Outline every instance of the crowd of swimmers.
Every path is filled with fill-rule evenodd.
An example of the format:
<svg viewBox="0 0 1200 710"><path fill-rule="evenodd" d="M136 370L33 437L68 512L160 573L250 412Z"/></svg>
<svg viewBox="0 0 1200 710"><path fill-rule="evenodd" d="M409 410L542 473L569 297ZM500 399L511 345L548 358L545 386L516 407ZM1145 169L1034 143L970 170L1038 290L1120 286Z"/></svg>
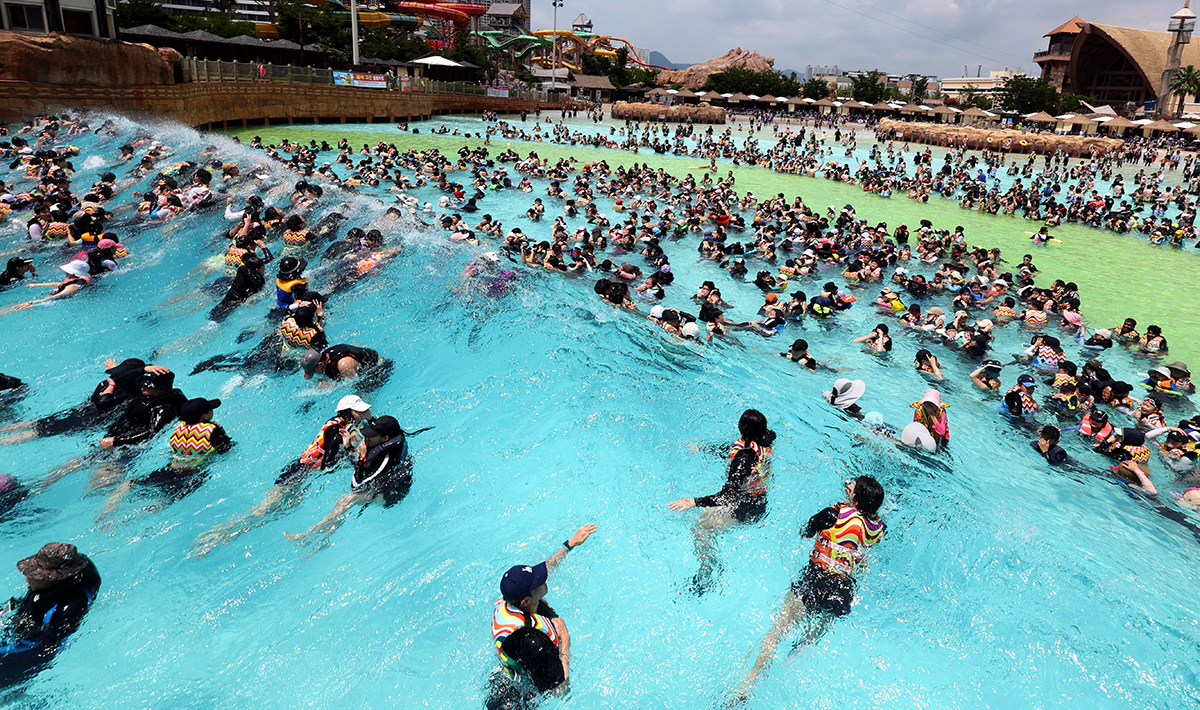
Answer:
<svg viewBox="0 0 1200 710"><path fill-rule="evenodd" d="M1122 148L1074 159L1061 149L1042 155L1011 152L1018 147L1009 139L977 152L951 145L944 153L940 165L935 165L932 148L915 147L905 141L902 130L874 128L876 142L865 159L855 157L859 133L844 116L836 120L803 119L798 126L785 123L772 113L747 115L747 126L737 123L724 127L627 121L624 126L609 125L607 131L573 129L563 121L551 124L535 123L532 129L492 115L481 137L552 143L698 157L713 161L719 160L840 181L886 198L899 194L924 202L933 194L987 214L1017 215L1052 226L1068 223L1145 235L1151 243L1200 247L1200 233L1195 226L1196 198L1200 193L1200 168L1195 155L1142 140L1128 139ZM758 135L769 127L774 144L770 149L760 145ZM1119 169L1138 164L1142 166L1127 183ZM1170 171L1179 174L1177 185L1169 183ZM1002 186L1001 176L1013 179L1008 188Z"/></svg>
<svg viewBox="0 0 1200 710"><path fill-rule="evenodd" d="M243 307L267 312L266 334L253 350L209 358L194 369L352 381L366 395L385 383L391 363L371 348L329 340L325 306L402 255L399 227L441 227L448 241L479 250L462 274L498 297L522 274L587 278L600 302L698 349L750 338L793 340L780 357L834 380L822 397L834 411L879 440L949 457L951 423L940 385L950 375L941 358L971 363L970 383L994 396L999 416L1029 433L1029 446L1050 464L1110 475L1165 511L1149 469L1153 445L1177 482L1191 482L1200 445L1200 422L1167 415L1194 390L1186 363L1171 360L1167 339L1159 326L1129 319L1111 328L1088 328L1077 288L1071 281L1040 285L1033 253L1010 265L998 249L968 244L964 228L870 224L850 206L813 210L800 197L739 195L730 177L680 177L640 164L612 169L604 159L589 163L465 147L454 157L381 143L355 150L347 142L249 146L264 151L262 161L212 145L185 157L140 128L129 134L111 120L93 128L83 116L42 117L0 146L13 162L0 199L27 227L2 279L11 288L55 264L83 289L95 278L118 278L146 229L188 224L195 215L224 212L223 249L204 262L217 273L211 285L215 327ZM95 451L54 470L31 495L83 466L105 471L109 516L133 490L153 491L164 506L200 488L211 462L236 444L214 417L222 400L184 396L169 369L135 357L106 362L104 380L75 408L4 426L4 444L76 433L97 434ZM406 433L395 418L376 415L359 394L347 394L298 458L286 464L258 506L199 535L191 554L201 556L283 513L315 475L351 460L349 489L323 520L290 540L327 540L353 508L378 500L387 507L403 501L413 480ZM792 627L807 619L800 646L814 644L832 619L850 613L857 572L866 552L883 538L884 485L871 476L848 479L839 501L812 516L802 533L815 539L808 564L788 593L736 698L748 695ZM566 692L571 640L565 623L546 602L548 573L597 529L582 526L546 562L514 566L502 576L491 629L502 667L489 694L488 707L520 707L544 692ZM724 529L761 520L768 508L771 452L779 443L762 412L745 410L732 445L720 452L727 466L726 484L716 493L671 501L669 511L705 508L693 529L700 569L691 582L696 594L706 594L720 570L710 540ZM841 377L826 353L811 353L807 340L786 336L801 323L833 323L852 308L878 311L878 325L838 346L892 358L899 333L919 344L912 365L925 382L910 426L891 426L879 412L863 412L864 381ZM99 135L98 148L119 147L123 177L110 170L86 190L72 189L72 135ZM337 198L366 186L390 189L396 202L377 220L341 231L348 219ZM54 564L93 599L100 579L77 550L42 549L39 571ZM482 212L493 191L538 191L522 229ZM752 284L763 296L755 318L732 320L720 286L734 282ZM150 441L169 429L170 462L140 479L122 475ZM1127 383L1110 374L1100 359L1113 348L1128 348L1147 363L1145 379ZM1024 329L1031 343L1009 363L992 350L999 329ZM1075 462L1060 444L1066 431L1074 431L1112 463ZM677 284L671 261L695 260L712 276L701 283ZM36 624L26 639L44 655L62 636ZM30 389L12 372L1 380L12 398ZM1200 507L1200 488L1177 492L1179 507ZM687 307L667 307L668 294L682 287L691 298ZM424 188L440 192L439 209L409 193ZM280 167L296 173L291 188L277 185ZM1131 395L1137 385L1151 390L1140 403ZM1068 347L1087 356L1080 365L1067 356ZM1020 371L1006 390L1002 381L1015 365ZM268 287L267 264L275 264L274 289ZM598 206L610 201L611 220Z"/></svg>

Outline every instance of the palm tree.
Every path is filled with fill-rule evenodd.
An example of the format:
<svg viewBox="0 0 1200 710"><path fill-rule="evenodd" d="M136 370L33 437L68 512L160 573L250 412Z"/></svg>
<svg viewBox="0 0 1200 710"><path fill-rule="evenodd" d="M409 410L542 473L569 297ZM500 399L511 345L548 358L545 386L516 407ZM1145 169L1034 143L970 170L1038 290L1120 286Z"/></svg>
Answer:
<svg viewBox="0 0 1200 710"><path fill-rule="evenodd" d="M1200 71L1190 64L1177 70L1171 80L1169 87L1178 97L1177 108L1175 113L1177 117L1182 115L1186 96L1190 95L1194 97L1200 96Z"/></svg>
<svg viewBox="0 0 1200 710"><path fill-rule="evenodd" d="M928 77L920 76L912 78L909 98L912 103L920 104L925 97L928 90Z"/></svg>

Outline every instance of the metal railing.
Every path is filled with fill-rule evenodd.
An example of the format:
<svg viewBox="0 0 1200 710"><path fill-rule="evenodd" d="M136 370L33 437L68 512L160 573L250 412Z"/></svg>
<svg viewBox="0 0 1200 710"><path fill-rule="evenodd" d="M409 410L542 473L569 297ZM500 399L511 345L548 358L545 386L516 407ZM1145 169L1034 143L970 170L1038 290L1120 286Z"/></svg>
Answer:
<svg viewBox="0 0 1200 710"><path fill-rule="evenodd" d="M183 81L189 83L233 82L252 83L280 83L336 86L333 70L326 68L302 66L201 59L193 57L185 57L181 60ZM395 91L488 96L545 102L549 100L546 92L522 87L507 87L507 96L497 96L496 88L464 82L448 82L434 81L421 77L399 76L383 74L386 78L387 89Z"/></svg>

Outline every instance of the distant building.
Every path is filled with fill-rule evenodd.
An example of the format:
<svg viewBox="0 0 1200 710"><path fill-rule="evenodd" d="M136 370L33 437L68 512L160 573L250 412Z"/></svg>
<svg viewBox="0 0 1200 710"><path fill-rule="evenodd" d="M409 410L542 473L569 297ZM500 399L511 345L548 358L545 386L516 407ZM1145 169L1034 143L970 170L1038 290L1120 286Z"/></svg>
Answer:
<svg viewBox="0 0 1200 710"><path fill-rule="evenodd" d="M1095 97L1099 104L1121 108L1155 100L1168 67L1168 57L1174 37L1172 33L1096 24L1075 17L1045 35L1049 40L1047 48L1034 54L1033 60L1042 68L1041 76L1063 92ZM1200 47L1192 41L1181 45L1181 66L1194 65L1200 68Z"/></svg>
<svg viewBox="0 0 1200 710"><path fill-rule="evenodd" d="M969 89L978 94L989 96L993 96L1012 78L1025 76L1023 72L1001 71L991 71L988 77L977 77L943 78L940 82L940 93L944 94L950 98L958 98L960 94Z"/></svg>
<svg viewBox="0 0 1200 710"><path fill-rule="evenodd" d="M581 13L572 23L572 31L578 33L582 32L591 33L593 30L593 23L585 14Z"/></svg>
<svg viewBox="0 0 1200 710"><path fill-rule="evenodd" d="M487 12L480 17L481 29L500 31L513 35L529 34L530 28L529 0L523 2L513 3L504 3L494 2L490 3Z"/></svg>
<svg viewBox="0 0 1200 710"><path fill-rule="evenodd" d="M232 19L238 21L260 23L270 23L270 14L267 8L268 4L265 0L261 2L242 0L236 0L232 6L233 13L238 16ZM168 12L176 14L195 14L213 11L212 4L209 0L165 0L161 7Z"/></svg>
<svg viewBox="0 0 1200 710"><path fill-rule="evenodd" d="M4 0L1 4L2 29L10 31L43 34L54 32L81 36L116 39L116 26L114 16L115 2L111 5L105 0L21 0L15 3Z"/></svg>
<svg viewBox="0 0 1200 710"><path fill-rule="evenodd" d="M827 66L819 66L807 65L805 75L805 80L811 79L815 76L819 77L838 76L840 73L837 65Z"/></svg>

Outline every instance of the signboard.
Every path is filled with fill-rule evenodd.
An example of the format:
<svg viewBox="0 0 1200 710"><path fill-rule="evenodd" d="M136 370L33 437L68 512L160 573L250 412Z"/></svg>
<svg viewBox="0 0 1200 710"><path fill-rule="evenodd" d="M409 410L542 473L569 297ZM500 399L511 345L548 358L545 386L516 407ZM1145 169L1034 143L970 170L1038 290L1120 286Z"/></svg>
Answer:
<svg viewBox="0 0 1200 710"><path fill-rule="evenodd" d="M1154 112L1156 107L1156 100L1149 100L1144 102L1144 111L1148 113Z"/></svg>
<svg viewBox="0 0 1200 710"><path fill-rule="evenodd" d="M388 85L386 76L381 74L369 74L342 72L334 71L334 84L341 86L352 86L360 88L377 88L386 89Z"/></svg>
<svg viewBox="0 0 1200 710"><path fill-rule="evenodd" d="M509 96L509 88L505 86L487 86L487 96L491 97L508 98Z"/></svg>

